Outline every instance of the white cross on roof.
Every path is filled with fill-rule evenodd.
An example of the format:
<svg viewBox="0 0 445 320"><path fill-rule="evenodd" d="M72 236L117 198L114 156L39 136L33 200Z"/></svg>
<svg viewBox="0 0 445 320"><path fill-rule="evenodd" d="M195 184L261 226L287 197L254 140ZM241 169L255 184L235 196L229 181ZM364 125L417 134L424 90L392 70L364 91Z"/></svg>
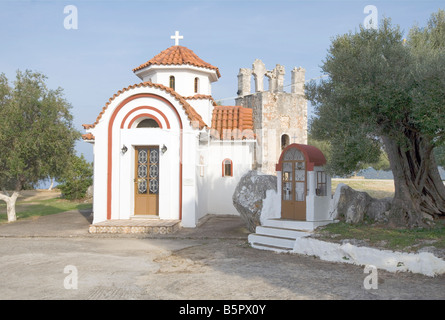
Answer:
<svg viewBox="0 0 445 320"><path fill-rule="evenodd" d="M182 38L184 37L179 35L179 31L175 31L175 35L170 37L172 38L170 39L174 39L175 41L175 45L178 46L179 44L179 40L182 39L184 39Z"/></svg>

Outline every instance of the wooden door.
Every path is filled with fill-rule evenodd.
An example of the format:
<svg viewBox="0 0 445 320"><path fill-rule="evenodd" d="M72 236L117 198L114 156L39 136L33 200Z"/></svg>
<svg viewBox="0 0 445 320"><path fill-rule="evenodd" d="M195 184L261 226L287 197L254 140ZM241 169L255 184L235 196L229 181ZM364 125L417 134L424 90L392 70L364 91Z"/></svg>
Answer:
<svg viewBox="0 0 445 320"><path fill-rule="evenodd" d="M135 165L134 194L135 196L134 215L158 215L159 205L159 159L160 161L159 152L159 146L141 146L135 148Z"/></svg>
<svg viewBox="0 0 445 320"><path fill-rule="evenodd" d="M282 164L282 203L281 216L283 219L302 220L306 220L306 195L307 183L306 164L304 156L298 149L293 148L288 150L284 156Z"/></svg>

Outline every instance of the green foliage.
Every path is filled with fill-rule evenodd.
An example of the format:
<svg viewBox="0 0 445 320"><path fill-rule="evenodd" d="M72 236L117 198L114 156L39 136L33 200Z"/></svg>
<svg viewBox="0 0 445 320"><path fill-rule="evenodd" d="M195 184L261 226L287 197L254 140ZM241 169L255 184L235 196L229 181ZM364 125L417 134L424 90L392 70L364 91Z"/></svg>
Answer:
<svg viewBox="0 0 445 320"><path fill-rule="evenodd" d="M326 159L328 164L330 163L331 155L331 145L329 141L325 140L320 140L314 139L310 133L309 132L307 141L308 145L311 145L316 147L322 152Z"/></svg>
<svg viewBox="0 0 445 320"><path fill-rule="evenodd" d="M314 139L310 133L308 136L308 144L316 147L322 151L327 161L326 169L329 173L334 174L343 173L345 176L351 173L348 171L342 171L337 169L345 167L344 161L356 161L356 155L366 151L362 149L360 144L356 144L354 148L348 146L344 148L338 149L338 141L320 140ZM385 152L381 150L381 152L367 158L375 161L372 163L367 163L358 159L356 163L349 166L356 169L351 172L354 172L371 167L377 170L389 170L390 166L388 158ZM332 151L332 145L336 146L336 150ZM340 150L345 152L340 156ZM370 150L369 152L374 152L374 150ZM335 153L335 157L331 154Z"/></svg>
<svg viewBox="0 0 445 320"><path fill-rule="evenodd" d="M61 190L64 197L69 200L80 199L84 197L89 186L91 186L93 181L93 165L86 161L82 154L80 157L72 156L64 171L58 180L60 183L57 187Z"/></svg>
<svg viewBox="0 0 445 320"><path fill-rule="evenodd" d="M330 145L330 169L337 175L347 175L362 168L364 164L378 163L382 158L383 147L382 137L388 138L403 146L409 145L406 132L417 132L434 146L440 146L445 139L445 49L445 12L440 10L431 18L427 27L423 29L416 27L411 30L407 41L404 41L402 31L397 27L393 27L389 19L385 19L378 30L361 28L358 32L338 36L333 40L327 56L322 66L322 70L328 77L318 83L311 81L306 87L306 96L314 107L316 116L310 121L310 131L314 139L328 141Z"/></svg>
<svg viewBox="0 0 445 320"><path fill-rule="evenodd" d="M50 176L57 176L68 159L74 152L75 141L80 137L80 133L73 128L72 119L69 103L64 99L62 89L51 90L46 87L44 75L27 70L24 72L18 71L13 87L10 86L4 74L0 74L0 187L20 191L26 186L29 187Z"/></svg>

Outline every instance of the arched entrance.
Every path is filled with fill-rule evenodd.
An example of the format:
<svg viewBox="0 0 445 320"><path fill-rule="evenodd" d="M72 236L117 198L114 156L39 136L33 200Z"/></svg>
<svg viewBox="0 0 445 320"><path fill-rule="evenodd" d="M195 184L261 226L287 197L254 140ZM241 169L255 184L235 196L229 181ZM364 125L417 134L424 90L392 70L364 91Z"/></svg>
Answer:
<svg viewBox="0 0 445 320"><path fill-rule="evenodd" d="M281 216L283 219L302 220L306 220L306 200L307 178L307 169L305 157L299 149L295 148L289 148L284 153L282 164L282 195Z"/></svg>

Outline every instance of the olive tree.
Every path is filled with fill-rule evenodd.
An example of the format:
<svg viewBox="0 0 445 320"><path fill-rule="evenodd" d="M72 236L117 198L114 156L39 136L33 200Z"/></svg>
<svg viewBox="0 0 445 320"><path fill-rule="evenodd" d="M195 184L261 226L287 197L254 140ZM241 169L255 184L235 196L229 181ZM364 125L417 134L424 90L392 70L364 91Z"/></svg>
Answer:
<svg viewBox="0 0 445 320"><path fill-rule="evenodd" d="M442 150L445 139L445 12L440 10L433 15L425 28L413 27L405 40L399 27L394 27L389 19L385 19L378 30L361 28L356 32L338 36L332 42L322 66L322 70L328 77L318 83L311 81L306 88L306 95L315 107L315 116L310 125L312 134L316 139L329 140L331 147L331 169L341 176L355 171L361 163L375 163L379 158L383 149L387 154L394 177L395 191L390 218L395 225L424 226L438 217L445 215L445 188L439 174L434 150Z"/></svg>
<svg viewBox="0 0 445 320"><path fill-rule="evenodd" d="M16 200L24 186L34 186L41 180L45 179L49 176L58 176L64 163L73 155L75 141L80 137L80 133L74 129L70 112L71 105L66 101L60 88L54 90L47 88L45 81L47 77L39 73L28 70L24 72L18 71L12 87L4 74L0 74L0 188L4 191L0 195L0 200L6 201L8 219L9 223L16 220L15 205Z"/></svg>

